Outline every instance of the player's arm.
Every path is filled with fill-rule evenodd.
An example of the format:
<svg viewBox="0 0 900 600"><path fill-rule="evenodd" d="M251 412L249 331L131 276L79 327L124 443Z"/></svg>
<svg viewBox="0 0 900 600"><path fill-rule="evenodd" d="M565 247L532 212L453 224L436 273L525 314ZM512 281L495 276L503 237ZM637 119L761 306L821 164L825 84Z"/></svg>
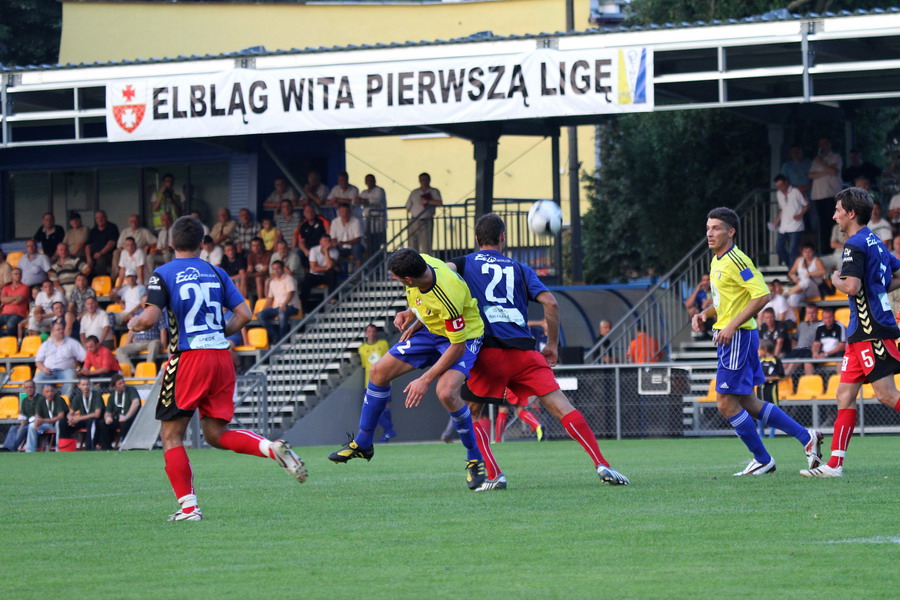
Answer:
<svg viewBox="0 0 900 600"><path fill-rule="evenodd" d="M541 351L550 366L555 366L558 361L559 308L558 303L551 292L546 291L539 294L536 299L543 307L544 311L544 319L546 323L545 331L547 336L547 343Z"/></svg>
<svg viewBox="0 0 900 600"><path fill-rule="evenodd" d="M892 272L892 279L887 291L891 292L899 288L900 288L900 270Z"/></svg>
<svg viewBox="0 0 900 600"><path fill-rule="evenodd" d="M442 375L455 363L462 357L465 351L465 340L457 343L451 343L438 361L418 378L409 383L403 391L407 394L405 405L408 408L418 406L433 381Z"/></svg>
<svg viewBox="0 0 900 600"><path fill-rule="evenodd" d="M167 306L169 298L167 286L161 276L154 272L151 276L147 288L147 297L145 309L141 314L129 320L127 326L130 331L145 331L153 327L158 321L161 315L161 307Z"/></svg>
<svg viewBox="0 0 900 600"><path fill-rule="evenodd" d="M693 330L699 332L704 330L703 325L708 318L716 316L716 310L714 304L710 304L692 317L691 324Z"/></svg>
<svg viewBox="0 0 900 600"><path fill-rule="evenodd" d="M769 300L770 295L767 291L764 295L751 299L742 311L725 327L719 331L716 337L716 343L719 345L728 345L735 332L738 328L756 315Z"/></svg>
<svg viewBox="0 0 900 600"><path fill-rule="evenodd" d="M131 319L128 323L128 327L129 331L145 331L153 327L158 321L161 314L161 310L159 307L152 304L147 304L143 312L139 315Z"/></svg>
<svg viewBox="0 0 900 600"><path fill-rule="evenodd" d="M845 244L840 268L835 270L831 276L831 280L836 289L841 292L850 296L854 296L859 292L862 287L862 279L864 275L866 255L864 250L850 244ZM892 262L890 263L894 269L900 269L900 264Z"/></svg>
<svg viewBox="0 0 900 600"><path fill-rule="evenodd" d="M234 284L221 269L217 269L224 284L225 305L232 311L232 318L226 323L224 331L225 337L229 337L242 330L252 318L252 312L242 296ZM296 288L292 295L296 293Z"/></svg>

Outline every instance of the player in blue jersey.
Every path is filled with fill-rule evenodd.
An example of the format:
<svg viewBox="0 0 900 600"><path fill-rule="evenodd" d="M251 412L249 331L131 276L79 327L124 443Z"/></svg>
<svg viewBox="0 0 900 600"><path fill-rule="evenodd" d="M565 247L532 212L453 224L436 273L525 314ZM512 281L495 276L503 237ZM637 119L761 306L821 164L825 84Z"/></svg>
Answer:
<svg viewBox="0 0 900 600"><path fill-rule="evenodd" d="M199 410L205 442L215 447L273 459L293 477L302 483L306 478L306 467L285 442L281 440L272 442L250 431L226 429L234 414L235 369L230 356L228 337L239 331L251 318L251 312L226 272L198 258L203 232L202 223L194 217L186 216L178 219L172 227L171 238L175 253L174 260L157 268L149 280L147 306L142 313L128 322L131 331L145 331L156 324L163 310L167 311L170 357L165 366L155 417L162 422L161 433L167 474L181 508L168 519L174 521L202 519L194 488L191 465L183 446L184 435L195 410ZM224 323L222 307L233 311L232 319Z"/></svg>
<svg viewBox="0 0 900 600"><path fill-rule="evenodd" d="M900 332L888 298L889 292L900 287L900 260L893 256L878 237L867 227L873 206L866 190L859 188L849 188L837 193L834 218L841 232L847 234L840 270L833 273L832 280L837 290L848 295L851 312L848 330L848 343L845 350L837 393L838 414L835 420L830 459L826 464L800 471L803 477L841 477L843 473L843 462L857 419L857 398L861 385L867 382L871 384L877 399L886 406L900 412L900 396L892 376L900 370L900 354L897 344Z"/></svg>
<svg viewBox="0 0 900 600"><path fill-rule="evenodd" d="M718 359L716 376L717 410L727 419L753 456L744 469L734 475L759 475L776 472L776 463L764 446L753 419L759 419L764 426L775 427L794 437L803 445L809 468L817 467L821 461L822 433L805 429L773 403L760 401L753 394L755 386L763 384L765 380L758 355L759 335L754 317L769 300L769 291L761 275L749 257L735 245L734 239L739 223L738 215L732 209L721 207L709 211L706 226L707 243L713 254L710 270L710 280L713 305L692 316L692 327L696 332L704 331L706 319L715 314L717 318L714 328Z"/></svg>
<svg viewBox="0 0 900 600"><path fill-rule="evenodd" d="M502 404L505 388L509 389L521 398L536 396L554 417L560 420L568 434L581 445L590 457L601 480L612 485L629 485L629 480L611 467L601 453L594 434L581 412L574 408L560 388L551 369L558 359L558 306L555 298L539 279L532 269L502 254L506 241L506 229L503 220L496 214L488 213L476 222L475 234L479 250L449 263L464 279L478 303L485 329L484 343L478 360L467 383L469 393L464 395L472 409L479 446L485 458L488 479L478 490L505 489L507 482L491 451L488 433L477 422L485 403ZM527 324L528 301L538 302L543 306L546 323L547 342L541 352L536 351L535 341Z"/></svg>

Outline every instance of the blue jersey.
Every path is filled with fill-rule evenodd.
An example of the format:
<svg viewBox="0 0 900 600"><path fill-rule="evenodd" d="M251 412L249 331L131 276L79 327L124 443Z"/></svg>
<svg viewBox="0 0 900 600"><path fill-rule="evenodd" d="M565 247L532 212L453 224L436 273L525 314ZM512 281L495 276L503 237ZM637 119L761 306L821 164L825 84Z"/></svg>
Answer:
<svg viewBox="0 0 900 600"><path fill-rule="evenodd" d="M472 296L477 299L482 319L485 327L484 347L514 348L531 350L535 348L535 341L527 324L527 302L535 300L540 293L549 291L532 269L494 250L484 250L451 260L471 290Z"/></svg>
<svg viewBox="0 0 900 600"><path fill-rule="evenodd" d="M157 268L149 280L147 303L167 311L170 339L169 352L202 349L229 349L229 343L224 335L225 321L222 308L233 309L245 300L228 275L223 271L198 258L179 258Z"/></svg>
<svg viewBox="0 0 900 600"><path fill-rule="evenodd" d="M900 337L900 330L891 309L887 291L892 279L892 274L900 268L900 261L890 253L882 242L868 227L864 227L845 242L842 258L841 271L841 278L851 276L860 279L862 284L858 293L850 299L851 314L848 330L848 342L854 342L882 339L895 339Z"/></svg>

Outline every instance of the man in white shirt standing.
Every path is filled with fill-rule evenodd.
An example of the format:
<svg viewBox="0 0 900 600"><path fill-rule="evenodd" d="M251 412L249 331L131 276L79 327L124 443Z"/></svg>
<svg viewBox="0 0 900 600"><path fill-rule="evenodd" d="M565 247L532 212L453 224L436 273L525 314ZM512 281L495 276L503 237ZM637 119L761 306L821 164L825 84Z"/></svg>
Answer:
<svg viewBox="0 0 900 600"><path fill-rule="evenodd" d="M777 190L776 195L779 211L773 223L778 229L776 249L781 264L790 267L799 255L802 237L805 230L803 215L809 210L809 204L799 189L792 187L787 177L779 173L774 179L774 184Z"/></svg>
<svg viewBox="0 0 900 600"><path fill-rule="evenodd" d="M386 195L384 189L376 185L376 179L374 175L366 174L364 181L367 188L359 193L359 199L363 209L363 220L367 236L367 244L372 252L385 244L386 220Z"/></svg>
<svg viewBox="0 0 900 600"><path fill-rule="evenodd" d="M834 197L842 188L841 176L842 172L842 158L833 151L830 138L820 138L819 143L819 152L812 162L809 173L812 184L810 196L818 212L820 250L824 253L829 246L835 208L835 202Z"/></svg>
<svg viewBox="0 0 900 600"><path fill-rule="evenodd" d="M358 218L351 215L349 205L341 203L338 207L338 216L331 224L330 234L338 249L341 257L353 259L354 269L358 271L364 251L362 240L362 226Z"/></svg>
<svg viewBox="0 0 900 600"><path fill-rule="evenodd" d="M410 214L411 220L409 230L410 247L421 253L431 254L435 207L443 205L441 194L438 189L431 187L431 179L429 173L420 173L419 178L420 187L413 190L408 197L406 208Z"/></svg>

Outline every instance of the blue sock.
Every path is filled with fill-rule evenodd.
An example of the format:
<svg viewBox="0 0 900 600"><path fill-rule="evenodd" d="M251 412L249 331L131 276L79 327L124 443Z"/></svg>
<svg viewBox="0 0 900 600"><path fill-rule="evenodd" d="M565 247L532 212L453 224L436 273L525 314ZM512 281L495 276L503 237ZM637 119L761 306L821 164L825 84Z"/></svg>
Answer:
<svg viewBox="0 0 900 600"><path fill-rule="evenodd" d="M389 433L393 434L394 431L391 414L391 410L390 406L386 406L383 411L381 416L378 421L378 425L382 428L385 433Z"/></svg>
<svg viewBox="0 0 900 600"><path fill-rule="evenodd" d="M484 460L478 448L473 426L470 410L468 406L465 406L457 411L449 413L461 441L467 450L467 460Z"/></svg>
<svg viewBox="0 0 900 600"><path fill-rule="evenodd" d="M805 445L809 442L809 434L806 428L799 424L785 413L777 406L768 402L763 402L764 406L759 415L761 421L764 425L776 428L792 436Z"/></svg>
<svg viewBox="0 0 900 600"><path fill-rule="evenodd" d="M752 453L755 459L759 462L765 464L771 461L771 458L764 446L756 427L755 421L744 409L738 414L728 419L738 435Z"/></svg>
<svg viewBox="0 0 900 600"><path fill-rule="evenodd" d="M390 386L379 386L370 382L367 387L361 412L359 424L359 431L355 439L358 446L362 448L370 448L373 444L373 434L381 415L387 404L391 399L391 390Z"/></svg>

